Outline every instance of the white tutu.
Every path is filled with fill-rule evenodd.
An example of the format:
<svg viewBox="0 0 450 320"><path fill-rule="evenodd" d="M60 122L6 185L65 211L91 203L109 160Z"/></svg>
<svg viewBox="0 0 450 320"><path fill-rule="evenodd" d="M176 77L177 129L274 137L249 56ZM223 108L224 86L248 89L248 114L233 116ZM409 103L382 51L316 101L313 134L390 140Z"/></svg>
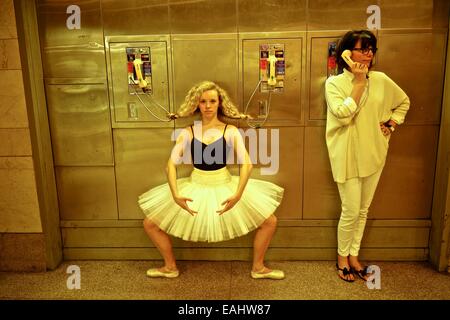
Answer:
<svg viewBox="0 0 450 320"><path fill-rule="evenodd" d="M260 226L276 209L279 205L283 196L284 189L270 182L254 179L249 179L241 198L232 209L220 215L216 211L224 207L220 204L234 194L238 187L239 177L231 175L225 166L223 169L211 171L205 171L194 168L190 177L178 179L177 184L180 196L191 198L192 202L187 202L189 207L198 213L194 216L175 203L172 197L168 183L155 187L139 196L139 205L149 219L167 233L188 241L198 241L217 242L232 239L246 234Z"/></svg>

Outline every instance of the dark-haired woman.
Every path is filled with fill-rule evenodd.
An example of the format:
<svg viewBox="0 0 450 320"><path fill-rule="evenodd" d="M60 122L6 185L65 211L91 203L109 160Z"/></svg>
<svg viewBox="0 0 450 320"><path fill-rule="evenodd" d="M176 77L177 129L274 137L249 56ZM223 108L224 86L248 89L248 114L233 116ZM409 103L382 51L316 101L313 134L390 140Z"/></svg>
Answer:
<svg viewBox="0 0 450 320"><path fill-rule="evenodd" d="M326 141L334 180L337 184L341 201L341 212L338 228L338 253L337 262L338 276L345 281L352 282L356 275L364 280L368 280L367 268L362 265L358 259L361 242L365 228L368 211L386 160L389 140L396 127L403 123L410 104L409 98L401 88L383 72L371 71L374 56L377 50L377 40L374 34L368 30L348 31L339 42L336 51L338 68L342 73L328 78L325 85L327 107ZM350 50L352 62L346 63L341 56L345 50Z"/></svg>

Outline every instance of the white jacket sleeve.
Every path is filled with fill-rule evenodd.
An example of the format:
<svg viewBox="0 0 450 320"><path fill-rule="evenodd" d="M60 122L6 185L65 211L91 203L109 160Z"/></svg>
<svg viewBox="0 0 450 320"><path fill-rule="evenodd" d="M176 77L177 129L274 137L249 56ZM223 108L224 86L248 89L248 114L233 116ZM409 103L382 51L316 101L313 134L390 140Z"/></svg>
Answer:
<svg viewBox="0 0 450 320"><path fill-rule="evenodd" d="M345 97L342 92L330 78L328 78L325 84L325 93L327 105L329 111L336 119L342 126L348 125L351 121L357 112L358 106L351 96Z"/></svg>
<svg viewBox="0 0 450 320"><path fill-rule="evenodd" d="M408 111L410 106L410 102L409 98L406 94L393 80L386 76L387 79L392 91L392 104L391 106L392 114L390 118L398 124L402 124Z"/></svg>

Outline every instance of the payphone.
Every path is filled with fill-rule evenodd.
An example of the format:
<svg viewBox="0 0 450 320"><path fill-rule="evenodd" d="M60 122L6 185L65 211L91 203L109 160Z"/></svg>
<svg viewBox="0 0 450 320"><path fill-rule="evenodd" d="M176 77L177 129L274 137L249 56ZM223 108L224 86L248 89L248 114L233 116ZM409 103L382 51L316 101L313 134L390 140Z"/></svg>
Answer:
<svg viewBox="0 0 450 320"><path fill-rule="evenodd" d="M145 109L157 119L161 121L171 121L170 116L170 112L153 98L152 68L151 51L150 47L126 47L127 65L128 89L129 95L136 95L138 99ZM151 110L140 96L141 95L146 96L148 101L162 109L166 114L166 118L162 118L157 115ZM127 104L128 110L128 116L130 120L138 119L137 108L135 102L130 102Z"/></svg>
<svg viewBox="0 0 450 320"><path fill-rule="evenodd" d="M153 36L105 36L105 41L108 83L110 97L112 126L116 128L159 127L169 126L168 112L171 108L172 102L170 93L171 75L171 62L168 55L170 38L164 35L157 35Z"/></svg>
<svg viewBox="0 0 450 320"><path fill-rule="evenodd" d="M260 53L259 56L260 57L259 61L260 79L261 81L260 92L283 92L284 84L285 73L284 44L262 44L259 48Z"/></svg>
<svg viewBox="0 0 450 320"><path fill-rule="evenodd" d="M151 94L152 92L152 79L151 60L150 47L126 47L127 62L128 84L129 85L128 90L129 94L144 94L147 92ZM143 91L135 90L138 88Z"/></svg>
<svg viewBox="0 0 450 320"><path fill-rule="evenodd" d="M327 78L331 76L339 74L338 73L337 62L335 54L336 54L336 49L337 43L334 41L328 43L328 48L327 67Z"/></svg>
<svg viewBox="0 0 450 320"><path fill-rule="evenodd" d="M284 44L277 43L275 44L259 44L259 80L246 105L244 112L246 114L251 101L257 90L262 93L268 93L268 97L267 100L259 100L259 109L257 118L247 119L247 124L254 128L259 128L266 122L270 111L271 97L272 93L283 93L284 89L286 70L285 57L285 49Z"/></svg>

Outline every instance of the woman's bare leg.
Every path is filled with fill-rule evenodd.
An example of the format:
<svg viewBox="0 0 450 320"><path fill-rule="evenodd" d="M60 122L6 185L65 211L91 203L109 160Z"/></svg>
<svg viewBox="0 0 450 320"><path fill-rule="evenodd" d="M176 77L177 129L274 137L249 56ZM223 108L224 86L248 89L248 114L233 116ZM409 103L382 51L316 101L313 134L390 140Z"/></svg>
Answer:
<svg viewBox="0 0 450 320"><path fill-rule="evenodd" d="M265 268L264 264L264 260L265 254L268 248L273 235L276 229L277 222L277 218L273 215L266 219L262 225L258 228L255 235L254 242L253 262L252 271L257 272L262 270Z"/></svg>
<svg viewBox="0 0 450 320"><path fill-rule="evenodd" d="M176 261L173 252L172 247L172 243L170 237L155 224L148 219L146 217L143 222L144 228L145 231L157 248L162 256L165 264L164 267L160 268L160 271L173 271L177 270Z"/></svg>

